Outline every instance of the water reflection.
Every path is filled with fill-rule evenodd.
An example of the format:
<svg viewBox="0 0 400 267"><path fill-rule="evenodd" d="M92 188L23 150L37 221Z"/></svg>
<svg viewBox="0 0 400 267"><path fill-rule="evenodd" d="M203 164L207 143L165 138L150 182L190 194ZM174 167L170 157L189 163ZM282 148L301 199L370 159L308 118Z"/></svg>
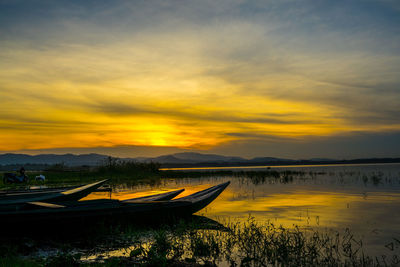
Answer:
<svg viewBox="0 0 400 267"><path fill-rule="evenodd" d="M151 186L139 186L131 187L123 185L117 187L110 197L120 199L125 199L185 188L184 192L176 198L185 196L219 183L230 180L231 184L213 203L198 213L220 222L239 221L247 220L250 215L260 222L268 221L289 228L297 225L303 228L309 228L318 229L322 231L350 229L358 236L364 240L364 246L369 252L378 254L385 253L391 249L396 250L396 240L400 240L400 231L398 227L400 223L400 164L389 165L322 167L311 167L297 168L298 174L283 174L276 176L250 175L246 177L235 174L231 176L221 176L185 179L185 178L170 179L166 178L160 184ZM86 199L109 197L107 193L100 192L89 195Z"/></svg>

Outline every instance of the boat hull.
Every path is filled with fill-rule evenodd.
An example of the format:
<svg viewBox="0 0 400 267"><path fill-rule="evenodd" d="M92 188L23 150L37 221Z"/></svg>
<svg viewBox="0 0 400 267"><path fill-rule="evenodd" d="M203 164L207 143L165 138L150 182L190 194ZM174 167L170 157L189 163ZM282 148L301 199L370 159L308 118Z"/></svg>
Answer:
<svg viewBox="0 0 400 267"><path fill-rule="evenodd" d="M72 201L76 201L80 199L85 197L103 185L108 179L100 181L94 183L74 188L68 190L52 192L41 193L27 194L23 194L9 195L8 197L4 197L0 198L0 210L6 210L13 209L18 210L26 204L24 203L33 202L53 202Z"/></svg>
<svg viewBox="0 0 400 267"><path fill-rule="evenodd" d="M25 206L23 210L0 212L0 223L4 226L0 229L8 228L6 226L36 225L50 227L61 227L61 225L80 225L80 223L89 223L101 220L129 220L133 222L154 222L170 220L174 220L178 218L187 217L207 206L220 195L229 184L229 182L215 187L211 190L207 189L189 196L174 200L164 201L148 201L152 196L125 201L111 200L94 200L75 202L61 202L53 208L47 207L38 207L34 205ZM170 197L178 194L184 190L179 190L163 194L162 198Z"/></svg>

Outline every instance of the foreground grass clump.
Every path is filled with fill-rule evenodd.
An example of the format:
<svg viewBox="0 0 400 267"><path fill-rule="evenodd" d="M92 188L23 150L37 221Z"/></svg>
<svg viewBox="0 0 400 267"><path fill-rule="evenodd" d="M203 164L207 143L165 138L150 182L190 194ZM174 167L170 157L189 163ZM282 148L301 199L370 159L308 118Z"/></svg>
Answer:
<svg viewBox="0 0 400 267"><path fill-rule="evenodd" d="M358 240L347 229L343 235L338 233L330 234L309 230L301 230L300 228L288 229L271 224L259 225L253 219L244 224L230 224L225 231L215 230L191 230L179 233L173 232L158 232L153 235L152 241L144 246L140 244L136 245L130 258L131 262L139 263L149 266L176 266L178 262L193 263L210 266L216 266L223 262L231 266L375 266L388 265L393 266L400 263L397 257L390 258L386 257L372 257L364 254L362 242Z"/></svg>
<svg viewBox="0 0 400 267"><path fill-rule="evenodd" d="M63 244L59 254L46 258L23 260L12 253L0 260L1 266L140 266L218 266L222 264L226 266L365 266L398 266L400 262L398 256L368 256L362 245L362 241L358 239L347 229L344 233L332 232L320 232L308 229L278 227L271 223L259 224L249 218L248 222L207 227L187 222L170 225L163 225L155 229L139 229L133 225L115 228L110 228L108 235L103 228L103 235L99 234L96 241L96 245L91 244L87 255L102 253L97 249L106 248L108 252L118 250L126 252L125 256L108 258L100 257L93 262L84 261L84 254L77 254L73 247L68 248Z"/></svg>
<svg viewBox="0 0 400 267"><path fill-rule="evenodd" d="M205 230L189 225L181 225L177 227L163 228L159 230L152 230L143 235L147 238L142 238L136 233L134 238L127 236L129 251L128 256L108 258L103 264L110 266L118 265L133 266L217 266L223 263L229 266L397 266L400 262L397 256L391 258L383 255L379 257L368 256L362 246L362 241L357 239L348 229L343 233L323 233L309 229L305 230L296 227L289 229L269 223L263 224L258 224L252 218L245 223L230 224L222 229ZM99 263L84 263L90 265L95 265Z"/></svg>

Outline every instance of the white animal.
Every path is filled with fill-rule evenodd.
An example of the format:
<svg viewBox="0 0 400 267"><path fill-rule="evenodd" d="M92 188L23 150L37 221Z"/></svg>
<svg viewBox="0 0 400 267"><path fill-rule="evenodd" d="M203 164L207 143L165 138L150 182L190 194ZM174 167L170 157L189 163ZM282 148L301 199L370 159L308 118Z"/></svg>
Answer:
<svg viewBox="0 0 400 267"><path fill-rule="evenodd" d="M45 176L41 174L35 177L36 182L37 181L45 181Z"/></svg>

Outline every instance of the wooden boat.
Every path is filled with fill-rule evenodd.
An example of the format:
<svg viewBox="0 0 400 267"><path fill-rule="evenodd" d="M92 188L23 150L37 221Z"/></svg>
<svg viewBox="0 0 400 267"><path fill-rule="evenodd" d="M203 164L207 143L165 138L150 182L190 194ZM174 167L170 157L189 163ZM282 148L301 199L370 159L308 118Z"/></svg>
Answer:
<svg viewBox="0 0 400 267"><path fill-rule="evenodd" d="M105 199L101 200L76 201L72 202L70 201L58 203L30 202L16 210L0 211L0 224L7 225L13 225L33 223L52 225L60 225L56 222L87 221L91 221L103 218L110 218L114 219L121 218L132 218L136 221L145 220L151 220L149 221L175 218L185 216L189 216L205 207L221 194L230 182L228 182L207 189L179 199L166 201L148 201L152 197L143 198L139 198L122 201ZM176 193L183 190L173 191Z"/></svg>
<svg viewBox="0 0 400 267"><path fill-rule="evenodd" d="M66 186L50 187L41 186L23 187L7 189L0 190L0 199L15 195L22 194L20 195L26 194L31 195L45 193L55 192L59 192L68 190L83 186L86 184L81 184L79 185L70 185ZM95 190L103 192L104 190L102 189L107 189L107 191L109 191L109 187L101 187Z"/></svg>
<svg viewBox="0 0 400 267"><path fill-rule="evenodd" d="M120 201L122 202L139 201L164 201L173 199L176 196L183 192L186 189L181 189L173 191L159 194L157 194L146 196L135 198L124 200Z"/></svg>
<svg viewBox="0 0 400 267"><path fill-rule="evenodd" d="M78 200L86 196L97 189L105 183L108 179L100 181L86 185L65 190L53 190L37 192L29 193L31 192L23 193L11 193L0 197L0 210L3 206L10 205L15 205L22 204L27 202L44 201L50 202L67 201L71 201Z"/></svg>
<svg viewBox="0 0 400 267"><path fill-rule="evenodd" d="M68 198L55 198L43 199L44 194L34 195L34 198L28 194L18 195L17 198L13 198L12 201L4 201L4 199L0 200L0 210L14 210L23 209L24 206L29 205L33 205L30 203L45 203L44 205L49 202L54 203L61 202L65 202L78 200L73 197L69 196ZM184 189L180 189L178 190L172 191L164 193L157 194L140 197L131 199L124 200L121 202L135 201L133 200L140 201L163 201L172 199L184 191ZM98 190L96 189L91 192L95 192ZM58 193L60 191L55 191ZM21 200L18 199L21 197ZM77 196L77 198L81 196Z"/></svg>
<svg viewBox="0 0 400 267"><path fill-rule="evenodd" d="M41 193L54 192L58 192L67 190L79 187L85 185L83 184L81 185L72 186L54 187L47 187L25 188L21 188L2 190L0 192L0 199L5 198L9 196L20 194L30 194Z"/></svg>

